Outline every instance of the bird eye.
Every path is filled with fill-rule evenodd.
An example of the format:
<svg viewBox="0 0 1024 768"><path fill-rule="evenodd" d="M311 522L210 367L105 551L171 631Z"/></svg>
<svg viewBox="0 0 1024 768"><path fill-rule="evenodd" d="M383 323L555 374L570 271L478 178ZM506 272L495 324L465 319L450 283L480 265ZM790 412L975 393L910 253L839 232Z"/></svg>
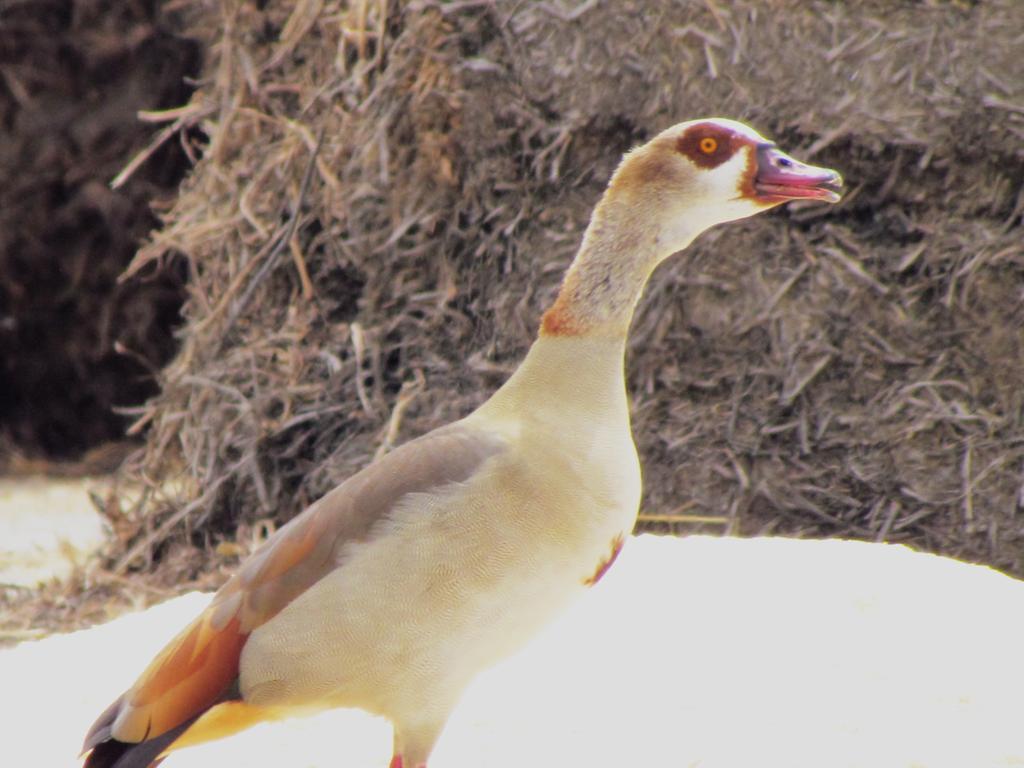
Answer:
<svg viewBox="0 0 1024 768"><path fill-rule="evenodd" d="M718 148L718 141L712 137L703 137L699 143L699 147L702 152L709 155L714 153Z"/></svg>

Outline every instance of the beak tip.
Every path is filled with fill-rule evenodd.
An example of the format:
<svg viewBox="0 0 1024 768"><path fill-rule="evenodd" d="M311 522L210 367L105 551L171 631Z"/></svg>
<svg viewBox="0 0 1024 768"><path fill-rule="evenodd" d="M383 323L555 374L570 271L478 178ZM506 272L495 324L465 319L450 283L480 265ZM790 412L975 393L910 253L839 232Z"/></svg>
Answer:
<svg viewBox="0 0 1024 768"><path fill-rule="evenodd" d="M776 204L792 200L816 200L833 204L840 201L843 182L843 175L832 169L807 165L786 155L771 144L759 148L754 183L755 192L761 201Z"/></svg>

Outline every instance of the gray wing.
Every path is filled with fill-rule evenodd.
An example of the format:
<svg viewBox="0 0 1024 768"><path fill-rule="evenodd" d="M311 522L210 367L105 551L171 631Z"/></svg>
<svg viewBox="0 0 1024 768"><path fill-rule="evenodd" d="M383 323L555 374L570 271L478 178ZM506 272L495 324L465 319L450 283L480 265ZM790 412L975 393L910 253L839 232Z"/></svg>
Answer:
<svg viewBox="0 0 1024 768"><path fill-rule="evenodd" d="M374 525L390 511L401 498L410 493L428 492L449 484L467 481L486 460L504 449L504 443L495 435L466 427L460 423L436 430L402 445L345 481L284 526L258 551L245 562L238 573L221 591L239 595L240 601L223 607L224 616L216 616L214 626L224 623L240 609L243 632L265 622L336 566L336 554L345 543L368 539Z"/></svg>
<svg viewBox="0 0 1024 768"><path fill-rule="evenodd" d="M276 532L217 593L210 605L157 655L133 686L96 721L86 738L84 749L97 748L86 764L98 766L141 743L181 727L221 700L224 692L237 677L240 654L252 630L266 622L337 566L337 553L344 544L372 537L372 528L407 494L429 491L468 480L491 457L506 449L499 437L455 423L403 445L345 481Z"/></svg>

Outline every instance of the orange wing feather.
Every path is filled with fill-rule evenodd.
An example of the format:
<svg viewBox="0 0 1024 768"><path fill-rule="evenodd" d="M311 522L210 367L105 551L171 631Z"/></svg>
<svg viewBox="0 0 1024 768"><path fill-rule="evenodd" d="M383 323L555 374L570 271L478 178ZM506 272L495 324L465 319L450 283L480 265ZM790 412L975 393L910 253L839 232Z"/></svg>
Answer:
<svg viewBox="0 0 1024 768"><path fill-rule="evenodd" d="M247 636L239 631L239 620L235 617L220 632L211 628L209 609L196 619L157 656L125 697L123 709L112 731L117 739L128 742L137 742L162 734L216 703L238 674L239 657Z"/></svg>
<svg viewBox="0 0 1024 768"><path fill-rule="evenodd" d="M218 591L210 605L157 655L124 697L122 708L110 732L119 741L137 742L159 736L217 703L238 676L241 651L251 631L271 618L307 585L303 584L296 589L279 589L275 600L258 599L267 590L278 586L287 573L304 560L324 538L310 535L319 528L313 514L287 530L282 529L263 551L255 554L249 568L244 568Z"/></svg>

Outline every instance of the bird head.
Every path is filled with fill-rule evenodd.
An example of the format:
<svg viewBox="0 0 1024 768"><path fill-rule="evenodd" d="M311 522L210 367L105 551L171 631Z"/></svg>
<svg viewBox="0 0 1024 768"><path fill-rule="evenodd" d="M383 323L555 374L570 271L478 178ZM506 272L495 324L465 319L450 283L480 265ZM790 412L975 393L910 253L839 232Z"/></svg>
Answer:
<svg viewBox="0 0 1024 768"><path fill-rule="evenodd" d="M610 198L619 201L630 216L644 220L667 254L682 249L699 233L716 224L747 217L791 200L814 200L834 203L839 201L842 178L836 171L803 163L785 153L771 141L742 123L724 118L707 118L678 124L662 132L646 144L626 154L609 187Z"/></svg>

